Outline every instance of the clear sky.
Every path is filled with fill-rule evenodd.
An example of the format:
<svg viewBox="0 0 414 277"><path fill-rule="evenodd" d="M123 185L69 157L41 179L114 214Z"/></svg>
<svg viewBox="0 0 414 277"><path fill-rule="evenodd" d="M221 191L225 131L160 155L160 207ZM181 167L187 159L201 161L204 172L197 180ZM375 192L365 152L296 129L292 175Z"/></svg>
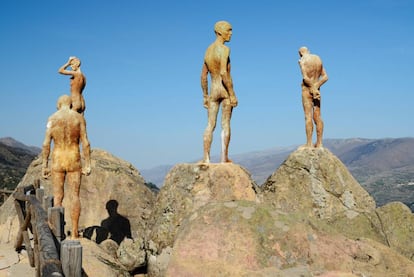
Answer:
<svg viewBox="0 0 414 277"><path fill-rule="evenodd" d="M202 157L202 138L208 116L203 108L200 74L206 47L215 40L213 28L215 21L228 20L233 26L232 40L227 44L231 49L232 78L239 105L233 112L230 155L304 143L305 136L300 84L301 78L298 62L298 48L305 45L322 59L330 79L322 88L322 116L325 122L324 138L351 138L413 137L414 71L414 0L287 1L261 0L251 1L141 0L97 1L35 1L1 0L0 5L0 92L1 98L0 121L0 137L10 136L28 145L42 146L47 118L56 110L56 101L61 94L69 94L69 76L57 74L58 68L66 62L69 56L78 56L82 61L82 70L88 79L84 93L88 134L92 148L103 149L131 163L139 169L146 169L157 165L190 162ZM211 155L220 153L220 124L217 125Z"/></svg>

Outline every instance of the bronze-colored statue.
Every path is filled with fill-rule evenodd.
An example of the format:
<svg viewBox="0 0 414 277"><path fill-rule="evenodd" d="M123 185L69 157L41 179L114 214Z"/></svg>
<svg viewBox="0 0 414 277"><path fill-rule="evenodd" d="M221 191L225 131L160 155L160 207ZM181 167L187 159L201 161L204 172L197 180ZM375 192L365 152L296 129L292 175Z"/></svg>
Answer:
<svg viewBox="0 0 414 277"><path fill-rule="evenodd" d="M310 53L310 51L305 47L301 47L299 50L300 57L299 62L300 67L303 78L302 85L302 102L305 115L305 122L307 143L306 144L307 147L312 147L313 121L316 126L316 132L317 138L315 147L322 147L322 138L324 125L321 117L321 113L320 109L321 103L320 87L328 80L328 76L323 66L322 61L319 56Z"/></svg>
<svg viewBox="0 0 414 277"><path fill-rule="evenodd" d="M80 190L81 174L87 175L91 172L90 151L90 145L87 136L85 117L71 109L71 97L67 95L63 95L58 99L57 106L58 111L51 115L48 120L45 138L43 144L42 159L43 157L42 168L42 177L47 178L51 177L53 188L54 206L62 206L62 202L64 197L64 190L65 178L70 191L70 196L72 228L72 237L78 238L78 225L81 207L79 194ZM53 139L52 162L51 169L48 168L48 161L50 150L50 146ZM84 160L84 164L82 168L80 150L80 142L82 145L82 149Z"/></svg>
<svg viewBox="0 0 414 277"><path fill-rule="evenodd" d="M59 68L59 73L66 75L71 75L70 81L72 104L72 109L79 113L83 114L85 110L85 102L82 93L86 85L86 78L80 69L81 63L80 59L76 57L69 57L69 59L63 66ZM72 70L68 70L67 67L71 67Z"/></svg>
<svg viewBox="0 0 414 277"><path fill-rule="evenodd" d="M208 111L208 123L204 133L203 142L204 140L204 154L203 163L210 163L210 151L213 133L216 125L218 111L221 103L222 109L222 131L221 135L222 141L222 145L221 162L232 162L228 157L228 148L231 134L230 129L230 121L232 114L233 107L236 107L238 103L233 87L232 79L230 73L230 49L224 43L230 41L232 34L232 27L227 21L220 21L215 24L214 30L216 35L216 40L207 48L204 59L201 76L201 84L203 92L204 102L204 106ZM210 73L211 81L210 96L208 93L208 73Z"/></svg>

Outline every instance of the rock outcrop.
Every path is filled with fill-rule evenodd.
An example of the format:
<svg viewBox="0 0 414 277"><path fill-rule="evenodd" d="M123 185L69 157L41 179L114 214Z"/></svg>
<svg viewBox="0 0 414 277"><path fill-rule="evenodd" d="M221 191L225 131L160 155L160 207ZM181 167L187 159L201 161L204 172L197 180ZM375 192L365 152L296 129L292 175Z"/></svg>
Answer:
<svg viewBox="0 0 414 277"><path fill-rule="evenodd" d="M164 185L158 194L154 211L151 217L149 240L149 268L151 272L152 276L162 276L163 269L160 269L160 259L157 259L158 256L168 259L167 253L173 245L176 237L178 228L182 223L184 219L199 208L209 203L214 202L238 200L243 200L255 202L258 201L257 192L259 189L251 178L249 173L245 169L238 165L229 163L230 164L180 164L175 166L166 176Z"/></svg>
<svg viewBox="0 0 414 277"><path fill-rule="evenodd" d="M155 196L153 192L145 186L145 181L138 171L129 163L118 158L102 150L94 149L91 154L91 164L92 170L90 176L82 176L82 180L80 192L81 204L81 214L79 222L80 228L84 229L93 226L101 226L102 221L109 218L108 209L108 201L113 200L111 203L116 203L117 207L116 213L123 216L129 221L132 234L134 237L143 235L146 228L145 224L149 216L154 205ZM41 169L42 161L40 157L32 162L18 187L33 184L36 179L41 179L41 183L45 190L45 195L53 195L51 181L42 179L41 178ZM12 196L0 207L0 224L5 223L9 217L15 217L15 213ZM65 229L70 230L71 223L70 216L70 211L68 208L65 213L65 220L66 224ZM68 207L67 199L70 197L70 189L65 186L65 197L63 203L64 207Z"/></svg>
<svg viewBox="0 0 414 277"><path fill-rule="evenodd" d="M145 185L145 181L138 171L129 163L118 158L103 150L94 149L91 154L91 164L92 170L90 176L82 176L80 195L82 209L79 224L80 228L85 229L84 235L90 234L89 238L96 238L96 231L101 231L106 228L104 235L98 242L110 237L120 245L125 236L133 240L137 240L139 245L143 244L148 220L154 206L155 194ZM13 202L14 198L10 197L0 208L0 243L14 243L19 226ZM139 267L146 264L145 258L140 260L141 264L131 263L129 256L134 255L138 257L146 256L146 251L141 247L134 247L135 254L130 254L130 251L121 251L115 259L123 271L133 270L133 266ZM32 162L18 187L30 185L41 178L41 169L42 161L40 157ZM45 195L53 195L51 181L41 179L41 185L45 190ZM70 210L65 208L65 230L71 230ZM66 208L70 189L65 186L65 196L63 204ZM121 265L126 260L126 266ZM88 248L90 244L83 246ZM119 250L114 248L115 253Z"/></svg>
<svg viewBox="0 0 414 277"><path fill-rule="evenodd" d="M350 218L357 216L360 212L372 212L375 208L375 202L371 196L360 186L340 160L333 155L330 151L324 148L300 148L294 151L268 179L263 186L263 194L266 202L270 203L278 210L286 212L295 212L300 211L305 213L309 216L325 219L341 216L343 214Z"/></svg>
<svg viewBox="0 0 414 277"><path fill-rule="evenodd" d="M87 239L82 238L80 240L82 247L83 270L86 276L95 277L101 276L110 277L127 277L131 276L128 270L115 258L109 254L103 249L94 242Z"/></svg>
<svg viewBox="0 0 414 277"><path fill-rule="evenodd" d="M382 244L366 238L356 239L351 239L337 232L332 233L324 231L324 222L315 218L311 219L302 213L286 213L274 210L272 206L265 203L260 204L246 201L231 201L233 202L213 203L203 206L186 219L179 229L165 276L212 276L277 276L281 277L302 276L308 277L325 275L326 276L414 276L414 263L405 257ZM334 271L338 275L327 274Z"/></svg>
<svg viewBox="0 0 414 277"><path fill-rule="evenodd" d="M414 258L414 232L414 216L408 207L401 203L392 203L376 209L374 200L355 180L341 161L325 148L316 149L300 148L288 157L284 163L271 175L263 186L263 197L265 202L270 204L280 211L291 213L299 213L320 219L328 223L327 227L332 232L340 233L352 239L367 238L381 243L395 250L410 259Z"/></svg>
<svg viewBox="0 0 414 277"><path fill-rule="evenodd" d="M327 149L300 148L292 153L280 167L270 176L262 187L258 187L244 168L236 164L178 164L167 175L163 186L156 197L144 186L142 177L132 166L102 151L95 150L92 155L93 174L84 179L81 197L94 205L85 207L84 200L81 218L84 226L102 227L100 222L108 216L105 207L112 199L119 203L119 214L131 221L132 239L124 239L119 246L111 240L104 240L99 247L92 241L80 241L85 248L84 262L89 264L84 269L88 276L128 276L138 268L149 277L172 276L265 276L288 277L294 276L349 277L374 276L395 276L414 277L414 216L404 204L395 202L377 209L373 199L355 180L343 164ZM13 207L9 205L0 209L0 226L7 230L8 238L13 231ZM21 183L25 185L40 177L40 162L35 160ZM109 266L98 270L101 262ZM0 238L5 237L0 228Z"/></svg>
<svg viewBox="0 0 414 277"><path fill-rule="evenodd" d="M198 165L179 165L167 175L165 185L158 196L151 229L149 268L148 276L394 276L414 276L412 234L408 231L414 227L413 215L407 212L409 208L400 203L376 209L374 200L355 180L343 164L327 149L316 149L302 148L293 152L259 190L252 182L242 186L234 186L235 178L214 179L212 172L220 168L220 172L230 172L219 176L232 176L238 166L227 168L221 163L204 171ZM234 197L242 192L246 192L248 187L255 197ZM221 193L211 193L218 189L214 186L219 186Z"/></svg>

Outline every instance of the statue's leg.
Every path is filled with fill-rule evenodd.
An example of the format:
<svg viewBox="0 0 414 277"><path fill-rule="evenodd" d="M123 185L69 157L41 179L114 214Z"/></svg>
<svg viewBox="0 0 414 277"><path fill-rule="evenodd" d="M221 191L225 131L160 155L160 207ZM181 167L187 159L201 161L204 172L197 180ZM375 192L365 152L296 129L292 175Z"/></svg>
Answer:
<svg viewBox="0 0 414 277"><path fill-rule="evenodd" d="M230 105L230 101L229 99L225 99L222 103L222 118L221 122L222 126L222 130L221 137L222 141L221 162L225 163L228 162L233 162L229 159L228 154L228 149L231 136L231 129L230 124L232 113L232 109L234 108Z"/></svg>
<svg viewBox="0 0 414 277"><path fill-rule="evenodd" d="M62 206L62 202L64 197L64 188L65 176L65 172L58 171L54 171L53 168L51 174L51 179L53 188L54 206L58 207Z"/></svg>
<svg viewBox="0 0 414 277"><path fill-rule="evenodd" d="M70 189L70 194L71 214L72 228L72 232L71 236L74 238L78 238L78 227L81 208L80 199L79 193L80 194L81 172L79 169L78 171L68 172L67 175L68 188Z"/></svg>
<svg viewBox="0 0 414 277"><path fill-rule="evenodd" d="M309 88L302 86L302 101L305 118L306 141L306 146L308 147L312 147L312 143L313 125L312 116L313 118L313 98L311 94L310 93Z"/></svg>
<svg viewBox="0 0 414 277"><path fill-rule="evenodd" d="M314 100L314 104L313 119L315 123L316 127L316 132L317 138L316 142L315 147L322 147L322 141L324 124L322 119L321 116L321 112L320 107L321 101L319 100Z"/></svg>
<svg viewBox="0 0 414 277"><path fill-rule="evenodd" d="M214 101L210 101L209 103L208 112L208 123L204 133L203 139L204 149L204 155L203 162L208 163L210 162L210 152L213 134L214 129L215 129L219 107L219 103Z"/></svg>

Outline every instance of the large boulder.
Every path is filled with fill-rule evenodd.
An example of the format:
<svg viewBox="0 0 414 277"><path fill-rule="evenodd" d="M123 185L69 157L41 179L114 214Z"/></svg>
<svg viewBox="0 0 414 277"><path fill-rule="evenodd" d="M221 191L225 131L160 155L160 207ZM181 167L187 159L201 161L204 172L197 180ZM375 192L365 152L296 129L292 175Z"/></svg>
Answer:
<svg viewBox="0 0 414 277"><path fill-rule="evenodd" d="M375 240L391 248L410 259L414 261L414 215L406 205L400 202L392 202L376 209L372 212L368 213L363 213L352 219L344 218L337 218L328 221L329 227L351 238L359 238L363 237Z"/></svg>
<svg viewBox="0 0 414 277"><path fill-rule="evenodd" d="M89 276L122 277L129 277L131 276L128 270L115 258L109 254L103 249L94 242L87 239L81 238L80 242L82 246L82 266L85 276Z"/></svg>
<svg viewBox="0 0 414 277"><path fill-rule="evenodd" d="M155 198L155 194L145 185L145 181L138 171L129 163L116 157L105 151L97 149L91 151L91 164L92 170L90 176L82 176L80 193L81 203L81 213L79 223L80 229L87 229L94 226L100 227L104 220L109 224L116 224L122 219L130 223L130 230L122 230L126 233L130 232L133 238L143 238L146 227L146 223L152 210ZM10 197L0 208L0 225L4 231L0 235L0 239L5 243L14 240L17 233L18 223L13 201L14 197ZM39 179L41 180L40 184L45 190L45 195L52 195L52 185L50 180L45 180L41 178L41 170L42 160L41 157L33 161L18 186L19 187L26 186L32 184ZM68 201L70 189L65 186L65 197L63 203L65 210L65 230L71 230L70 210L68 206ZM117 208L114 215L109 216L108 208Z"/></svg>
<svg viewBox="0 0 414 277"><path fill-rule="evenodd" d="M211 203L200 208L184 220L179 228L165 276L277 276L281 277L300 276L308 277L313 276L414 276L414 263L385 245L369 239L351 239L339 233L325 232L324 228L325 222L316 218L310 218L304 213L286 213L274 210L272 206L265 203L258 203L247 201L221 202Z"/></svg>
<svg viewBox="0 0 414 277"><path fill-rule="evenodd" d="M161 272L158 256L162 259L169 253L169 249L173 246L177 233L178 228L186 217L199 208L211 202L215 202L237 200L244 200L254 202L258 201L257 193L258 189L248 172L240 166L232 163L225 164L177 164L167 175L163 186L158 194L153 213L151 217L149 240L149 267L151 272ZM149 273L155 276L160 273Z"/></svg>
<svg viewBox="0 0 414 277"><path fill-rule="evenodd" d="M413 261L414 259L414 215L408 207L404 204L400 202L391 202L381 207L376 209L376 213L380 220L380 224L383 233L388 245L393 249L397 251Z"/></svg>
<svg viewBox="0 0 414 277"><path fill-rule="evenodd" d="M357 182L342 163L327 149L301 148L291 154L276 172L269 177L262 190L254 199L220 198L200 197L200 191L195 191L194 180L200 179L198 175L184 174L172 171L167 177L169 189L165 191L164 199L172 197L169 201L157 202L170 204L161 206L164 212L155 217L159 224L153 230L170 230L173 234L166 245L154 244L160 250L159 259L149 257L149 276L331 276L390 276L394 274L401 276L414 276L414 263L409 259L413 249L409 230L414 227L411 216L404 212L404 205L400 204L376 209L374 200ZM177 220L176 210L181 215ZM381 226L385 221L389 227ZM253 191L259 191L253 184ZM196 172L201 169L191 168ZM181 178L187 176L186 182ZM226 185L222 182L215 185ZM235 186L227 183L230 188Z"/></svg>
<svg viewBox="0 0 414 277"><path fill-rule="evenodd" d="M294 212L301 211L308 214L308 216L326 219L344 215L348 218L352 218L363 212L370 212L375 210L375 201L358 183L349 172L345 165L326 148L310 148L302 147L292 153L288 157L274 173L270 176L262 187L263 191L264 201L271 203L277 209L286 212Z"/></svg>
<svg viewBox="0 0 414 277"><path fill-rule="evenodd" d="M285 162L271 175L263 186L263 201L272 205L276 210L288 213L300 213L313 218L322 219L325 223L324 231L338 233L352 239L369 238L385 245L412 260L414 259L414 216L406 205L398 202L392 203L379 208L375 208L375 203L373 199L353 177L343 163L326 148L300 148L289 155Z"/></svg>

